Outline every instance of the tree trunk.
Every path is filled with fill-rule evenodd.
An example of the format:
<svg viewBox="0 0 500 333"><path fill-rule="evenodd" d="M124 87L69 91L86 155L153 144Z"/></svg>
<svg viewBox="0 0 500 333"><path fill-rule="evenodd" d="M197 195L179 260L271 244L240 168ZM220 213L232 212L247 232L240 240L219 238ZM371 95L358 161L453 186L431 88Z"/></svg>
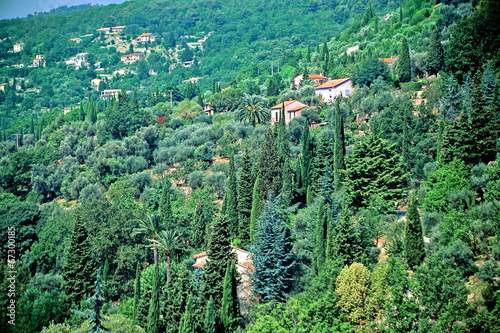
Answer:
<svg viewBox="0 0 500 333"><path fill-rule="evenodd" d="M158 283L158 294L159 298L161 294L160 289L161 291L160 284L159 272L158 255L156 245L156 243L153 243L154 255L154 261L156 268L156 276Z"/></svg>
<svg viewBox="0 0 500 333"><path fill-rule="evenodd" d="M168 253L166 256L166 261L167 277L167 281L169 280L170 276L170 256Z"/></svg>

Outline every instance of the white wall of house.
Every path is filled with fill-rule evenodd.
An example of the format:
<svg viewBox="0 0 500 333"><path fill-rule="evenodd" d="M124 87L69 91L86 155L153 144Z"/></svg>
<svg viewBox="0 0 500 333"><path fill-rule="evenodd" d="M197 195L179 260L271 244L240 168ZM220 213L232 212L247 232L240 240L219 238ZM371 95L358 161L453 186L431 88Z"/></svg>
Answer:
<svg viewBox="0 0 500 333"><path fill-rule="evenodd" d="M337 86L332 88L316 89L315 91L316 95L322 98L325 103L332 103L335 97L341 94L345 97L345 96L349 96L352 94L353 90L351 80L349 80Z"/></svg>

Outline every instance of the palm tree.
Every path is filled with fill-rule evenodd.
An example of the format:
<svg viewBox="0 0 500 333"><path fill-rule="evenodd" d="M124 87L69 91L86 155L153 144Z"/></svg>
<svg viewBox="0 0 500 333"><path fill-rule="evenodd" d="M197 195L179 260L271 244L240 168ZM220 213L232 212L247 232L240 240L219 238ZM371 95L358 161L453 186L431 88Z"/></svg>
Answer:
<svg viewBox="0 0 500 333"><path fill-rule="evenodd" d="M153 247L154 255L154 263L156 267L158 286L160 282L159 275L158 253L156 245L156 241L160 232L162 231L163 227L161 224L161 217L156 214L151 214L153 215L148 215L146 220L140 221L139 228L134 228L131 234L132 237L139 235L143 235L147 238L152 242L151 246ZM160 294L160 287L158 290Z"/></svg>
<svg viewBox="0 0 500 333"><path fill-rule="evenodd" d="M270 119L270 111L267 105L267 99L261 96L257 95L245 95L242 101L241 107L237 110L239 119L242 122L246 122L251 123L254 128L256 123L262 123Z"/></svg>
<svg viewBox="0 0 500 333"><path fill-rule="evenodd" d="M157 239L153 241L160 248L164 250L166 258L167 274L167 282L170 277L170 259L171 255L174 250L179 250L184 248L184 246L178 235L172 230L162 230L158 235Z"/></svg>

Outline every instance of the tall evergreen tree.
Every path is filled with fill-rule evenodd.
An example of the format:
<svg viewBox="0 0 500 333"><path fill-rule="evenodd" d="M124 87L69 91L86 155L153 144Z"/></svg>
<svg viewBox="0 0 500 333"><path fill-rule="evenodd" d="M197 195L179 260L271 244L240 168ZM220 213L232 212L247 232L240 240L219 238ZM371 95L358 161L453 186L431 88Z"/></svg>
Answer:
<svg viewBox="0 0 500 333"><path fill-rule="evenodd" d="M197 332L196 328L195 309L195 302L194 297L193 295L189 295L187 302L185 311L181 321L180 326L179 333L195 333Z"/></svg>
<svg viewBox="0 0 500 333"><path fill-rule="evenodd" d="M410 171L409 148L409 139L408 135L409 119L409 110L405 109L402 110L403 114L403 132L402 153L402 162L405 173Z"/></svg>
<svg viewBox="0 0 500 333"><path fill-rule="evenodd" d="M261 151L259 161L259 170L258 174L259 180L259 189L260 201L263 202L267 199L267 196L271 193L276 197L280 193L282 186L281 174L279 168L279 154L277 148L277 137L274 128L270 126L265 136L265 140L261 147Z"/></svg>
<svg viewBox="0 0 500 333"><path fill-rule="evenodd" d="M449 80L446 86L447 92L442 101L440 109L442 117L449 120L455 120L460 113L461 109L462 96L461 96L459 87L457 81L451 74Z"/></svg>
<svg viewBox="0 0 500 333"><path fill-rule="evenodd" d="M334 160L334 152L332 143L329 137L323 136L316 141L317 143L314 150L314 156L311 164L309 180L310 190L312 197L307 200L312 199L319 193L321 189L320 184L320 178L324 175L325 167L331 168L333 164Z"/></svg>
<svg viewBox="0 0 500 333"><path fill-rule="evenodd" d="M239 174L238 193L238 206L239 238L244 245L248 245L250 241L250 225L252 206L252 197L254 184L252 172L252 168L249 151L246 148L243 157Z"/></svg>
<svg viewBox="0 0 500 333"><path fill-rule="evenodd" d="M409 199L408 210L406 218L405 228L404 249L404 255L409 267L413 269L420 265L425 260L425 250L420 216L418 211L417 198L414 192Z"/></svg>
<svg viewBox="0 0 500 333"><path fill-rule="evenodd" d="M406 37L403 37L403 39L401 43L401 48L400 55L398 63L398 73L400 82L407 82L411 81L411 64L408 43Z"/></svg>
<svg viewBox="0 0 500 333"><path fill-rule="evenodd" d="M221 331L218 318L217 313L215 309L215 305L214 301L212 297L211 296L207 305L204 323L204 333L217 333Z"/></svg>
<svg viewBox="0 0 500 333"><path fill-rule="evenodd" d="M203 287L203 293L206 300L208 300L211 295L216 303L216 309L220 308L223 291L223 284L228 260L232 259L234 256L232 249L228 227L227 217L225 215L221 215L213 224L208 253L208 262L205 266L204 282Z"/></svg>
<svg viewBox="0 0 500 333"><path fill-rule="evenodd" d="M176 333L179 331L183 316L185 312L188 298L193 292L193 283L191 274L183 264L181 269L173 272L171 277L167 282L163 293L164 297L162 302L164 305L162 308L162 314L163 320L162 325L164 330L168 333Z"/></svg>
<svg viewBox="0 0 500 333"><path fill-rule="evenodd" d="M90 292L92 288L93 264L92 259L90 256L91 251L86 228L78 218L75 222L73 231L68 242L66 259L63 268L62 279L62 289L65 295L69 305L76 304L83 300L84 296Z"/></svg>
<svg viewBox="0 0 500 333"><path fill-rule="evenodd" d="M147 333L158 333L160 330L160 318L159 313L160 309L159 294L159 282L157 278L153 278L153 284L151 293L151 297L149 310L147 322ZM157 266L155 264L155 275L158 276L159 274Z"/></svg>
<svg viewBox="0 0 500 333"><path fill-rule="evenodd" d="M93 123L93 119L94 105L92 98L90 98L87 104L87 113L86 120L91 123Z"/></svg>
<svg viewBox="0 0 500 333"><path fill-rule="evenodd" d="M427 62L427 66L430 74L436 74L443 68L444 64L444 51L441 42L438 30L434 29L431 35L431 38L427 54L428 55Z"/></svg>
<svg viewBox="0 0 500 333"><path fill-rule="evenodd" d="M105 284L101 277L101 269L99 269L97 273L97 277L95 283L95 291L93 295L87 299L87 304L88 302L91 308L84 311L74 311L74 312L87 320L91 324L91 328L86 332L91 333L103 333L108 330L103 326L102 322L101 309L105 301L104 294Z"/></svg>
<svg viewBox="0 0 500 333"><path fill-rule="evenodd" d="M252 258L255 269L252 275L253 292L261 297L262 302L285 302L292 289L292 285L294 273L297 267L297 262L294 253L290 230L280 214L277 201L270 196L269 200L265 204L262 214L259 219L255 244L252 248L253 253Z"/></svg>
<svg viewBox="0 0 500 333"><path fill-rule="evenodd" d="M309 133L309 127L306 123L303 130L301 139L302 145L301 171L301 187L304 193L306 192L309 185L309 181L310 171L313 155L313 149L311 137Z"/></svg>
<svg viewBox="0 0 500 333"><path fill-rule="evenodd" d="M292 171L290 167L290 149L286 130L285 117L285 108L283 103L280 119L278 126L278 134L277 143L279 163L280 177L282 181L282 187L280 193L282 197L281 203L287 208L291 203L293 194L292 191L292 186L293 180L292 175Z"/></svg>
<svg viewBox="0 0 500 333"><path fill-rule="evenodd" d="M234 159L234 154L231 154L229 165L229 176L226 195L227 204L226 211L227 216L228 220L229 233L231 238L233 239L238 236L238 193L236 172L235 168Z"/></svg>
<svg viewBox="0 0 500 333"><path fill-rule="evenodd" d="M224 280L224 285L222 301L220 312L220 316L222 325L225 333L234 332L239 325L240 319L241 319L239 302L237 288L238 283L237 280L237 273L235 264L233 260L229 260L227 266L226 272Z"/></svg>
<svg viewBox="0 0 500 333"><path fill-rule="evenodd" d="M484 72L483 78L481 86L483 94L484 106L485 108L489 108L491 106L493 99L495 87L495 76L491 69L491 64L489 63L485 71Z"/></svg>
<svg viewBox="0 0 500 333"><path fill-rule="evenodd" d="M441 162L441 151L443 142L444 124L444 120L441 119L439 122L438 136L437 143L436 161L439 166Z"/></svg>
<svg viewBox="0 0 500 333"><path fill-rule="evenodd" d="M250 243L252 244L254 243L256 226L257 226L257 222L260 216L260 203L261 203L259 194L260 184L260 179L258 176L257 178L254 185L252 195L252 206L250 220L250 231L249 229Z"/></svg>
<svg viewBox="0 0 500 333"><path fill-rule="evenodd" d="M139 263L137 263L136 271L136 275L134 285L134 305L133 322L135 326L137 323L137 317L139 305L139 303L141 295L141 289L140 280L141 276L140 267Z"/></svg>
<svg viewBox="0 0 500 333"><path fill-rule="evenodd" d="M325 257L326 241L328 225L328 220L330 212L329 207L325 205L324 200L320 199L318 213L315 225L314 236L314 243L313 262L313 266L317 275L322 269L324 265L325 261Z"/></svg>
<svg viewBox="0 0 500 333"><path fill-rule="evenodd" d="M343 172L345 168L344 158L345 154L344 133L343 118L341 114L340 107L340 98L337 98L335 102L335 118L334 157L334 171L335 187L340 188L343 181Z"/></svg>
<svg viewBox="0 0 500 333"><path fill-rule="evenodd" d="M164 185L162 190L162 194L159 205L160 215L164 226L168 228L173 227L173 218L171 206L170 195L170 189L171 185L170 181L167 180L166 184Z"/></svg>
<svg viewBox="0 0 500 333"><path fill-rule="evenodd" d="M84 109L83 106L83 102L80 103L79 115L79 119L80 121L84 121L85 119Z"/></svg>
<svg viewBox="0 0 500 333"><path fill-rule="evenodd" d="M311 48L309 43L308 46L306 56L306 60L309 64L311 61Z"/></svg>
<svg viewBox="0 0 500 333"><path fill-rule="evenodd" d="M202 202L196 202L196 206L192 222L191 233L192 237L191 238L192 243L195 248L200 248L205 244L206 232L207 225L206 222Z"/></svg>

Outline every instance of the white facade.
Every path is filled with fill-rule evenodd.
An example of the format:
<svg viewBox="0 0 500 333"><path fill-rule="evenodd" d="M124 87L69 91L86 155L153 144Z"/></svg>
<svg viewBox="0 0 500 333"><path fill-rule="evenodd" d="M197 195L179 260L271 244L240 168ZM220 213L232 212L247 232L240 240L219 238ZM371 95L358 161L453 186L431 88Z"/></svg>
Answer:
<svg viewBox="0 0 500 333"><path fill-rule="evenodd" d="M337 96L341 95L345 97L351 95L353 91L352 83L350 79L339 79L335 80L329 81L317 87L315 90L316 95L322 99L326 104L332 103Z"/></svg>
<svg viewBox="0 0 500 333"><path fill-rule="evenodd" d="M274 124L279 122L280 113L284 103L285 109L285 123L287 124L293 119L301 116L301 110L308 106L300 101L294 100L290 100L276 105L271 108L271 123Z"/></svg>

